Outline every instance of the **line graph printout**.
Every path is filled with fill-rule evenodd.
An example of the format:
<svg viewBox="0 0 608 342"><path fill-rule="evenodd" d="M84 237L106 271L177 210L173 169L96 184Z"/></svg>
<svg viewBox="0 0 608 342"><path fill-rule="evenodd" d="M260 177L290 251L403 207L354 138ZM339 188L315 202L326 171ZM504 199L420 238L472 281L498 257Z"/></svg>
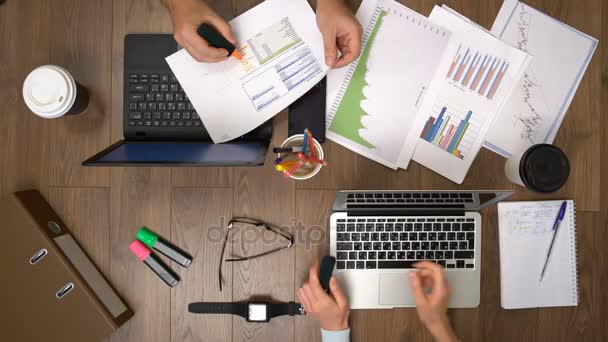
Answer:
<svg viewBox="0 0 608 342"><path fill-rule="evenodd" d="M328 105L326 119L327 135L329 139L388 167L397 168L401 151L419 105L437 68L440 59L449 39L450 33L439 26L433 24L425 17L391 0L364 0L357 13L357 18L364 28L361 56L348 67L330 71L328 75Z"/></svg>
<svg viewBox="0 0 608 342"><path fill-rule="evenodd" d="M201 118L206 129L214 142L219 143L237 138L259 126L300 97L323 78L329 69L324 62L324 51L322 37L316 26L315 15L306 0L267 0L234 19L230 23L238 42L237 47L244 59L231 58L219 63L200 63L193 59L185 50L181 50L166 58L166 60Z"/></svg>
<svg viewBox="0 0 608 342"><path fill-rule="evenodd" d="M523 77L510 96L505 106L488 133L484 146L489 149L506 157L539 143L552 143L555 136L598 44L598 40L567 25L517 0L506 0L503 4L490 32L502 40L534 56Z"/></svg>

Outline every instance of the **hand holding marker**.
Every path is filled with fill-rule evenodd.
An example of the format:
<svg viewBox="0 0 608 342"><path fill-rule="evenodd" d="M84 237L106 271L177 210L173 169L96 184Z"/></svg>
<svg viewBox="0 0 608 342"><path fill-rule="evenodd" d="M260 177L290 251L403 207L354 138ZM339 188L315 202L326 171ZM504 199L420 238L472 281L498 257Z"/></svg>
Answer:
<svg viewBox="0 0 608 342"><path fill-rule="evenodd" d="M204 22L198 29L197 31L200 36L208 42L210 46L217 48L222 48L227 50L228 56L232 56L239 60L242 60L242 56L233 44L224 37L212 26Z"/></svg>

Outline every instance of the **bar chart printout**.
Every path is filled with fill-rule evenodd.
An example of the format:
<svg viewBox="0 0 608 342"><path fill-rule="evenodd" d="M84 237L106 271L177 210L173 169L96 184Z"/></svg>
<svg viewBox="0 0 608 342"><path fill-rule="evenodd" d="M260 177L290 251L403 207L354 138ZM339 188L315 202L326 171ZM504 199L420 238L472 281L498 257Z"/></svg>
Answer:
<svg viewBox="0 0 608 342"><path fill-rule="evenodd" d="M492 100L498 89L505 74L509 68L509 64L507 60L467 48L461 45L458 49L455 55L448 71L446 77L451 83L456 84L466 90L488 99Z"/></svg>
<svg viewBox="0 0 608 342"><path fill-rule="evenodd" d="M463 119L460 113L450 110L446 107L441 107L438 115L434 116L431 115L425 125L420 137L426 141L463 160L472 140L470 137L474 136L474 128L471 121L472 111L467 111Z"/></svg>

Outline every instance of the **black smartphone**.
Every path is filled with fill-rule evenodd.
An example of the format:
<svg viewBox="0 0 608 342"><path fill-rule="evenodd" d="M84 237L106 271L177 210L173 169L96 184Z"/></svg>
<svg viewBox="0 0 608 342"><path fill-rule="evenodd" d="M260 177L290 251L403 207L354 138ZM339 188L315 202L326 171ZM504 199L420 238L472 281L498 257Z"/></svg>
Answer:
<svg viewBox="0 0 608 342"><path fill-rule="evenodd" d="M326 90L326 77L314 86L305 94L289 106L288 121L288 136L299 134L303 134L304 129L308 128L311 132L314 138L321 143L325 140L325 130Z"/></svg>

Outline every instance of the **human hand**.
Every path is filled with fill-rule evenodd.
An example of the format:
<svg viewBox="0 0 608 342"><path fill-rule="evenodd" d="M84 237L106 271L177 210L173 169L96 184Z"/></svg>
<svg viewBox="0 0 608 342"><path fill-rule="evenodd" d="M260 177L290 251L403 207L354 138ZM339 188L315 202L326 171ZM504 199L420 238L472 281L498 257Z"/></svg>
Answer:
<svg viewBox="0 0 608 342"><path fill-rule="evenodd" d="M450 286L446 279L441 266L435 263L424 261L414 265L419 269L418 273L413 271L409 273L410 283L415 299L417 313L421 320L437 341L458 341L453 331L447 315L447 307L451 292ZM430 288L430 292L425 291L425 288Z"/></svg>
<svg viewBox="0 0 608 342"><path fill-rule="evenodd" d="M297 292L297 296L307 313L319 321L322 329L336 331L348 329L349 308L347 299L342 291L336 278L333 275L330 280L330 296L325 292L321 286L318 276L319 272L319 264L317 261L311 268L309 272L309 278Z"/></svg>
<svg viewBox="0 0 608 342"><path fill-rule="evenodd" d="M209 45L197 32L200 25L204 23L210 24L230 42L236 45L236 40L232 33L230 25L202 0L163 0L164 5L168 8L172 18L174 34L175 40L187 50L193 58L200 62L219 62L228 59L228 50L221 48L216 48Z"/></svg>
<svg viewBox="0 0 608 342"><path fill-rule="evenodd" d="M335 68L339 68L348 64L355 60L360 55L362 29L354 15L341 0L318 0L317 4L316 19L318 27L322 34L324 42L326 65ZM342 55L338 58L338 49Z"/></svg>

